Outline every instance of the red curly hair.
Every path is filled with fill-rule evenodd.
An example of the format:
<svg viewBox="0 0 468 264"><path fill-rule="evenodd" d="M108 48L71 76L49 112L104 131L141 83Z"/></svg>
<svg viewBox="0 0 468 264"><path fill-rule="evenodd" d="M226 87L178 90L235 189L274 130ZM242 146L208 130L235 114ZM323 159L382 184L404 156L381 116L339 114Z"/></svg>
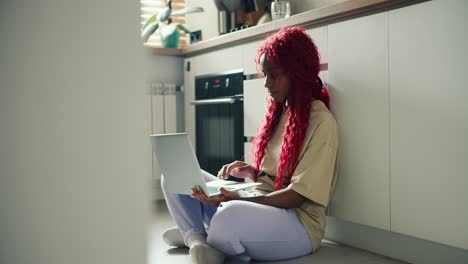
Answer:
<svg viewBox="0 0 468 264"><path fill-rule="evenodd" d="M283 173L290 179L297 165L299 156L309 123L310 110L313 99L318 99L324 102L327 107L329 107L329 97L328 90L322 84L318 76L320 69L320 60L317 48L310 36L306 33L304 29L299 27L291 27L287 28L283 28L275 34L267 38L257 52L255 59L258 71L261 72L260 59L263 54L278 67L282 69L291 82L291 86L289 90L287 98L285 102L277 103L270 99L267 108L267 113L262 126L258 131L254 141L254 160L256 171L260 170L261 163L264 156L266 147L273 131L276 127L284 110L288 107L289 109L278 168L275 185L275 190L281 189L283 181ZM253 180L258 181L258 172Z"/></svg>

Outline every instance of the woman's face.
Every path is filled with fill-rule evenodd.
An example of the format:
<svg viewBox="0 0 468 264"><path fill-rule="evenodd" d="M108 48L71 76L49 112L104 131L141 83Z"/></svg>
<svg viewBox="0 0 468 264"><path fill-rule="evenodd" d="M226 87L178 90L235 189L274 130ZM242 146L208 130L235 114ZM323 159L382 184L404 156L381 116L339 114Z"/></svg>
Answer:
<svg viewBox="0 0 468 264"><path fill-rule="evenodd" d="M260 64L262 68L263 75L265 76L264 86L268 89L269 94L276 103L280 103L287 99L289 90L291 85L291 81L286 75L281 68L277 67L274 63L270 61L266 57L264 53L260 59Z"/></svg>

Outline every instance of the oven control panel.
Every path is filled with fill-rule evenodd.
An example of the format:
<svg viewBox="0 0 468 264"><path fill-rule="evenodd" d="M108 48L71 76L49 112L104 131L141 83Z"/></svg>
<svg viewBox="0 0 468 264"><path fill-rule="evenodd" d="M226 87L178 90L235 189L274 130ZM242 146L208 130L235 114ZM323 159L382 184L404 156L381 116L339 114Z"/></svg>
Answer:
<svg viewBox="0 0 468 264"><path fill-rule="evenodd" d="M233 71L231 72L226 72L217 74L213 74L200 76L195 77L195 99L209 99L221 97L226 97L236 95L243 94L243 86L244 76L242 71Z"/></svg>

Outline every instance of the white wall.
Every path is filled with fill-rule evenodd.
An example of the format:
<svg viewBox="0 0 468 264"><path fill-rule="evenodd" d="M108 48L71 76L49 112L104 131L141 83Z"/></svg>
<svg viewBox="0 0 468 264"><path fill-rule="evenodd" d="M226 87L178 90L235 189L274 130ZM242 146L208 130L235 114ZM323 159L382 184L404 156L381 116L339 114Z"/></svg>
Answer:
<svg viewBox="0 0 468 264"><path fill-rule="evenodd" d="M183 59L182 57L168 56L154 55L151 48L145 48L144 55L145 64L148 68L146 72L146 76L145 80L147 81L146 86L148 88L151 82L158 81L164 81L174 83L178 85L182 85L184 81L183 78L184 74Z"/></svg>
<svg viewBox="0 0 468 264"><path fill-rule="evenodd" d="M312 0L314 1L309 0L303 1L305 0L289 0L291 5L291 14L297 14L301 13L315 9L342 2L347 1L345 0Z"/></svg>
<svg viewBox="0 0 468 264"><path fill-rule="evenodd" d="M136 2L107 0L100 1L26 0L20 1L9 0L0 2L1 65L0 74L0 235L0 263L70 264L77 263L146 263L147 225L149 213L149 190L151 151L147 132L149 128L145 82L143 49L139 37L139 8Z"/></svg>

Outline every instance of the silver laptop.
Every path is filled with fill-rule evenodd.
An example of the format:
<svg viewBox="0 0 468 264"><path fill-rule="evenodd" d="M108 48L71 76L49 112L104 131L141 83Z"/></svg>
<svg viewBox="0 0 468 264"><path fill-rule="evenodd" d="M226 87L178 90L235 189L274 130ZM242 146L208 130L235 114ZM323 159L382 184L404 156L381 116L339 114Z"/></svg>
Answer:
<svg viewBox="0 0 468 264"><path fill-rule="evenodd" d="M223 187L228 190L237 190L244 189L259 185L261 183L239 183L232 181L218 180L205 182L202 171L200 167L194 151L188 137L187 133L179 133L175 134L165 134L151 135L153 150L159 163L166 184L169 191L173 193L184 194L188 195L192 194L191 188L199 185L207 196L215 196L220 195L219 188Z"/></svg>

